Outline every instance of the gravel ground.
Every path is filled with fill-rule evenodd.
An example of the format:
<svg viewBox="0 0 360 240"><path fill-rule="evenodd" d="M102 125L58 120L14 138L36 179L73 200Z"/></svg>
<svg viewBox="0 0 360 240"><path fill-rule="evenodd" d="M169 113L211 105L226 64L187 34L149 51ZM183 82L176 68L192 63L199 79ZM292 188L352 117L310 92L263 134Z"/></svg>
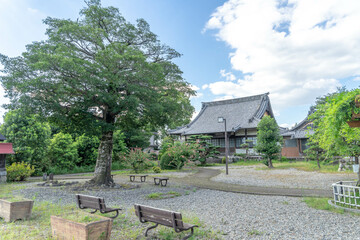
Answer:
<svg viewBox="0 0 360 240"><path fill-rule="evenodd" d="M223 233L223 239L360 239L359 232L360 232L359 217L348 214L338 214L326 211L316 210L308 207L300 198L250 195L209 190L197 189L185 186L177 186L170 184L165 188L155 186L149 183L142 183L140 188L125 190L120 189L108 190L87 191L81 193L104 197L109 206L117 205L127 209L133 208L134 203L143 204L182 212L186 216L198 216L208 227ZM36 201L49 201L64 204L74 203L74 192L64 190L59 188L39 187L32 183L27 185L27 189L17 190L28 198L36 197ZM176 191L183 194L179 197L160 200L148 200L144 197L150 193Z"/></svg>
<svg viewBox="0 0 360 240"><path fill-rule="evenodd" d="M223 172L219 175L211 179L213 181L237 184L248 186L262 186L290 188L322 189L331 189L331 184L340 181L350 181L358 178L355 173L332 173L330 174L301 171L296 169L272 169L271 171L267 170L258 170L259 166L240 166L238 167L231 167L229 170L229 175L227 175ZM211 167L214 169L219 169L224 170L224 167Z"/></svg>

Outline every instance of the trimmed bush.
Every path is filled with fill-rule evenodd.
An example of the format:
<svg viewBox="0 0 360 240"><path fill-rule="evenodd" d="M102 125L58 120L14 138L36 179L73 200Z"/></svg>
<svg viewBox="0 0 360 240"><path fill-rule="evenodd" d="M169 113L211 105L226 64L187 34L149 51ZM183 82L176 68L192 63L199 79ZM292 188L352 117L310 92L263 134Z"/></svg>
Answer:
<svg viewBox="0 0 360 240"><path fill-rule="evenodd" d="M191 144L185 143L175 142L174 146L170 147L161 157L160 162L161 169L181 169L185 164L187 162L191 159L194 159L195 153L194 149L193 149Z"/></svg>
<svg viewBox="0 0 360 240"><path fill-rule="evenodd" d="M126 155L124 156L125 160L130 166L135 173L139 173L144 171L152 166L152 164L149 159L149 154L148 154L144 152L139 148L134 148L130 150L130 152Z"/></svg>
<svg viewBox="0 0 360 240"><path fill-rule="evenodd" d="M157 166L154 166L152 169L154 173L161 173L161 168Z"/></svg>
<svg viewBox="0 0 360 240"><path fill-rule="evenodd" d="M35 172L35 171L34 167L27 163L21 162L14 162L14 163L7 167L6 166L7 176L7 181L24 181Z"/></svg>

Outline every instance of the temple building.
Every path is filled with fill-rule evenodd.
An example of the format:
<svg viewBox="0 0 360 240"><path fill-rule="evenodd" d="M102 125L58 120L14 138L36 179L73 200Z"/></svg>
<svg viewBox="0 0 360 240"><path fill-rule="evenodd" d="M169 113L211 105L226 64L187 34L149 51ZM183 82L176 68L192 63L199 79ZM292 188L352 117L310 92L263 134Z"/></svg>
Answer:
<svg viewBox="0 0 360 240"><path fill-rule="evenodd" d="M210 141L215 145L220 146L219 152L225 152L225 130L229 141L229 154L240 153L245 153L246 150L243 144L248 143L248 153L252 154L256 153L253 148L257 140L257 126L263 116L269 116L274 117L269 98L269 93L264 94L227 100L208 102L203 102L201 110L196 118L190 124L169 131L170 136L171 135L179 136L180 139L185 140L192 135L208 135L213 137ZM219 120L224 120L220 122Z"/></svg>

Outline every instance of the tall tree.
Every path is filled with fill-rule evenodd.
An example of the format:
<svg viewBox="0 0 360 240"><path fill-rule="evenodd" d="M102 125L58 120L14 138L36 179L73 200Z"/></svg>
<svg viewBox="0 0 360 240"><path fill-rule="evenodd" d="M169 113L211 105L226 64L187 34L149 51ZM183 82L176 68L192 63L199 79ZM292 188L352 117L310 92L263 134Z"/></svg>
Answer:
<svg viewBox="0 0 360 240"><path fill-rule="evenodd" d="M264 155L267 162L267 165L269 168L273 168L272 160L279 157L281 150L281 146L282 138L279 132L279 128L274 118L272 118L269 116L264 116L259 123L258 126L257 143L255 147L256 151Z"/></svg>
<svg viewBox="0 0 360 240"><path fill-rule="evenodd" d="M180 122L188 122L193 110L188 98L195 93L182 77L182 72L171 60L180 56L175 50L161 43L155 34L151 32L148 23L142 19L137 20L136 26L127 22L115 7L102 7L99 0L88 0L86 8L82 9L78 21L59 19L48 17L43 22L48 25L46 33L49 39L39 42L35 42L27 46L27 51L18 57L12 59L0 54L0 61L4 66L4 76L0 77L7 94L11 100L10 108L23 106L41 113L60 125L81 127L87 131L93 131L100 132L101 138L96 165L92 182L99 185L104 184L108 185L112 183L111 174L112 151L113 145L113 132L116 127L143 126L149 124L155 127L170 125L175 121Z"/></svg>

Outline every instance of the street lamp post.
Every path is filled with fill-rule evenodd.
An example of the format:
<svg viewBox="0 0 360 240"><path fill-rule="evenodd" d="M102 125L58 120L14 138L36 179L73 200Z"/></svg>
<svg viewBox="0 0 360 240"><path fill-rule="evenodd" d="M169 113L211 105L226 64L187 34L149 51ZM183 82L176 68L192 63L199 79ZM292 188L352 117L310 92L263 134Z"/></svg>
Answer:
<svg viewBox="0 0 360 240"><path fill-rule="evenodd" d="M226 119L222 117L218 117L218 123L220 123L224 122L225 128L225 149L226 165L226 175L228 175L228 143L227 134L226 123Z"/></svg>

